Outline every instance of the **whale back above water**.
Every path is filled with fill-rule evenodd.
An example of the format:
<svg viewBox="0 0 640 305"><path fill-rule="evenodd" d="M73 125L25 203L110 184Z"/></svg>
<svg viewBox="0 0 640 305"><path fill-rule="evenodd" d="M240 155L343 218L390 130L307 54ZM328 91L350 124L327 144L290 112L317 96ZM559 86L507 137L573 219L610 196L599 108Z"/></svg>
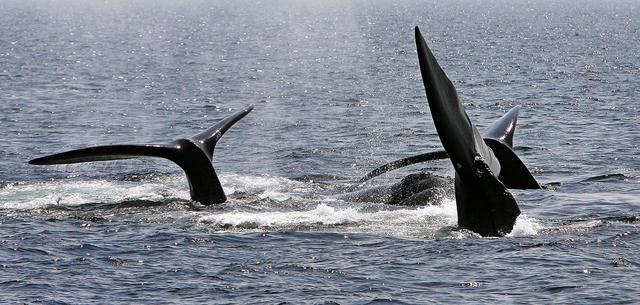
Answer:
<svg viewBox="0 0 640 305"><path fill-rule="evenodd" d="M252 105L225 118L206 130L190 138L180 139L165 144L145 144L139 145L133 144L97 146L68 151L38 158L29 161L29 164L38 165L70 164L75 163L118 160L145 157L155 157L167 159L175 163L185 171L190 188L191 200L207 205L222 203L226 201L226 196L212 164L215 147L218 141L228 129L253 110Z"/></svg>
<svg viewBox="0 0 640 305"><path fill-rule="evenodd" d="M422 206L442 203L442 199L451 198L454 194L453 186L455 181L450 177L443 177L427 172L421 172L408 175L399 181L391 185L378 186L340 195L338 198L345 201L356 202L365 202L382 203L392 205L417 206Z"/></svg>

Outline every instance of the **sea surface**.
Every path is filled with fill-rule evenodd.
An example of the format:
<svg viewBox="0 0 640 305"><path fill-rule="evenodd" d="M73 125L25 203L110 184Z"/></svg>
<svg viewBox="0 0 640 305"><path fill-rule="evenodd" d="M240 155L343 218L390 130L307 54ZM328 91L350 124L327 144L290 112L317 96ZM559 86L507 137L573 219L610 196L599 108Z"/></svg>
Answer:
<svg viewBox="0 0 640 305"><path fill-rule="evenodd" d="M59 304L473 304L519 303L640 304L640 1L513 1L509 0L399 1L270 1L127 1L5 0L0 7L0 303ZM515 149L545 189L512 191L523 210L511 235L490 239L456 228L455 197L425 202L424 206L394 206L371 202L348 202L341 194L392 184L409 174L424 171L444 176L454 175L449 160L418 164L359 184L358 178L386 162L442 148L426 101L415 52L414 27L418 25L441 65L452 79L470 118L481 130L514 106L522 106L515 137ZM127 143L161 143L196 134L222 118L251 104L256 108L223 136L215 149L214 164L229 200L221 205L205 206L190 201L187 181L179 167L159 158L52 166L31 166L26 161L40 156L93 145Z"/></svg>

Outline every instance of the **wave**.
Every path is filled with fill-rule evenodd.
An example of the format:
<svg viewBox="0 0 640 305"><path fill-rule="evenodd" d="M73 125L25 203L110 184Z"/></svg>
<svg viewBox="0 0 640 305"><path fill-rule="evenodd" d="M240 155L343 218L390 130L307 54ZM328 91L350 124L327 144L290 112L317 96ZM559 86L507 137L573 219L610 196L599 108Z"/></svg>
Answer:
<svg viewBox="0 0 640 305"><path fill-rule="evenodd" d="M168 198L173 198L188 201L190 197L187 180L183 175L156 175L145 178L131 180L128 176L121 179L97 180L61 180L31 183L18 183L8 184L0 188L0 208L11 209L37 209L49 206L74 206L91 203L114 203L139 200L148 201L162 201ZM283 201L296 197L310 194L312 189L311 183L296 181L282 177L264 176L244 176L236 174L219 175L226 194L247 193L262 199L268 198L275 201Z"/></svg>
<svg viewBox="0 0 640 305"><path fill-rule="evenodd" d="M253 194L262 199L269 198L276 201L283 201L310 193L314 190L312 182L297 181L283 177L272 176L268 175L256 176L246 176L235 174L228 174L226 175L220 175L220 180L227 195L239 192Z"/></svg>
<svg viewBox="0 0 640 305"><path fill-rule="evenodd" d="M184 198L189 198L188 190L183 192L180 188L172 187L174 180L170 179L165 183L158 181L147 181L143 183L123 181L97 180L81 181L72 181L68 180L45 182L30 184L15 184L6 186L0 190L0 207L7 209L36 209L51 206L75 206L90 203L114 203L131 200L140 200L159 201L169 197Z"/></svg>
<svg viewBox="0 0 640 305"><path fill-rule="evenodd" d="M539 230L544 229L537 219L529 217L521 213L516 220L516 222L511 232L512 233L507 234L508 237L534 236L538 234Z"/></svg>
<svg viewBox="0 0 640 305"><path fill-rule="evenodd" d="M392 209L392 207L380 204L374 208L366 205L334 206L327 203L321 203L307 210L262 212L234 211L222 213L214 213L202 216L198 220L199 225L217 232L249 232L282 230L331 231L370 233L396 236L438 238L452 238L479 237L479 235L469 232L456 230L457 214L455 200L445 199L440 205L431 205L415 208L404 207ZM507 237L535 236L543 227L537 219L522 215L517 220L513 230Z"/></svg>
<svg viewBox="0 0 640 305"><path fill-rule="evenodd" d="M444 227L456 226L456 209L454 200L446 200L440 205L432 205L416 208L401 208L386 206L381 204L374 207L365 204L359 205L336 206L331 203L323 202L306 210L258 212L235 211L205 215L198 219L199 225L218 231L247 231L252 232L258 230L310 230L358 232L405 236L418 236L433 235Z"/></svg>
<svg viewBox="0 0 640 305"><path fill-rule="evenodd" d="M184 218L189 222L195 222L195 226L216 232L246 232L280 230L291 231L339 231L368 233L399 236L438 238L460 238L476 236L456 229L457 213L454 199L446 198L434 204L420 207L396 206L374 203L358 203L346 202L324 194L324 184L265 175L261 176L247 176L236 174L227 174L219 177L230 199L228 203L220 206L184 210L175 216ZM189 193L186 179L181 175L154 176L149 178L132 180L126 179L80 181L76 180L62 180L32 183L16 183L7 185L0 189L0 208L24 210L39 209L51 207L76 207L82 205L99 203L101 207L117 207L124 202L144 202L133 207L144 214L150 202L171 202L175 199L189 202ZM543 228L535 219L520 215L510 236L514 237L536 235ZM170 212L170 207L161 211Z"/></svg>

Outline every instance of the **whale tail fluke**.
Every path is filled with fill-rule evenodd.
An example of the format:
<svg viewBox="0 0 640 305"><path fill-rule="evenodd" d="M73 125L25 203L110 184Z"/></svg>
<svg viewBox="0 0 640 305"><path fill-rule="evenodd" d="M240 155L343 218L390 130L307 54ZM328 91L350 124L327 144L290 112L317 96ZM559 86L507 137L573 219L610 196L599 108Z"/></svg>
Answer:
<svg viewBox="0 0 640 305"><path fill-rule="evenodd" d="M422 36L417 26L415 32L416 43L420 68L428 102L438 135L444 148L447 152L456 172L455 183L456 202L458 214L458 223L459 227L471 230L485 236L499 236L510 232L520 211L516 201L499 178L502 165L499 159L494 154L468 116L459 100L454 86L437 62Z"/></svg>
<svg viewBox="0 0 640 305"><path fill-rule="evenodd" d="M498 179L509 189L540 189L541 187L521 160L513 150L513 142L520 106L515 106L486 129L481 137L475 126L471 123L458 98L455 88L439 65L416 27L416 41L423 80L432 112L434 121L445 150L426 153L390 162L373 170L359 180L363 182L390 171L410 165L423 162L449 158L449 150L453 150L459 165L465 164L467 168L472 168L475 152L479 152L491 166L495 170L499 170ZM467 150L471 146L474 150Z"/></svg>
<svg viewBox="0 0 640 305"><path fill-rule="evenodd" d="M90 147L59 153L30 160L28 164L37 165L70 164L75 163L118 160L145 157L155 157L167 159L179 165L184 171L189 183L192 200L207 205L226 202L226 197L212 164L213 153L217 142L228 129L254 109L252 105L227 117L205 131L189 139L181 139L163 144L121 145L110 145Z"/></svg>

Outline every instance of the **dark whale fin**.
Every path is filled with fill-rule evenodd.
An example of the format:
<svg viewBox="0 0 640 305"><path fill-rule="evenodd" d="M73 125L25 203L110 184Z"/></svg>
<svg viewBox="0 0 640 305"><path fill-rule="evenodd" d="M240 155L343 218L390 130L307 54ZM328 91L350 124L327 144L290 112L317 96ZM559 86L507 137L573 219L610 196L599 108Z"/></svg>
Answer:
<svg viewBox="0 0 640 305"><path fill-rule="evenodd" d="M98 161L106 161L136 158L145 156L150 157L170 158L177 150L174 145L164 144L148 144L146 145L111 145L91 147L64 152L46 156L30 160L28 163L34 165L46 165L67 164Z"/></svg>
<svg viewBox="0 0 640 305"><path fill-rule="evenodd" d="M498 141L510 147L512 147L514 133L519 111L519 105L513 108L506 114L497 120L484 132L484 142L491 147L494 141ZM363 182L390 171L407 166L418 163L448 158L449 157L446 151L437 151L409 157L391 162L379 167L368 173L364 177L359 180ZM530 177L531 175L525 167L526 172ZM518 161L520 160L515 156ZM501 158L497 156L499 160Z"/></svg>
<svg viewBox="0 0 640 305"><path fill-rule="evenodd" d="M430 161L444 159L448 158L447 152L443 150L438 151L425 153L393 161L377 168L371 171L359 180L359 182L364 182L390 171L404 167L414 164Z"/></svg>
<svg viewBox="0 0 640 305"><path fill-rule="evenodd" d="M513 138L516 127L520 106L515 106L504 115L493 123L483 134L483 140L493 151L501 166L499 178L506 187L512 189L537 189L541 188L530 172L513 150ZM435 151L405 158L388 163L373 170L359 180L363 182L390 171L414 164L424 162L448 158L446 151Z"/></svg>
<svg viewBox="0 0 640 305"><path fill-rule="evenodd" d="M511 109L505 114L497 120L492 123L485 131L482 136L486 139L489 138L494 139L503 143L511 148L513 147L513 139L516 127L518 115L520 110L520 106L516 106Z"/></svg>
<svg viewBox="0 0 640 305"><path fill-rule="evenodd" d="M540 189L541 187L521 160L513 150L513 136L516 128L517 120L520 108L518 105L513 108L487 128L483 135L484 141L492 150L494 154L501 164L501 170L499 174L499 179L507 188L514 189Z"/></svg>
<svg viewBox="0 0 640 305"><path fill-rule="evenodd" d="M227 117L205 131L189 139L181 139L165 144L115 145L97 146L64 152L30 160L28 164L39 165L66 164L86 162L118 160L142 157L156 157L168 159L181 167L185 172L189 183L192 200L207 205L226 202L226 197L212 164L212 158L216 143L227 130L254 109L252 105Z"/></svg>
<svg viewBox="0 0 640 305"><path fill-rule="evenodd" d="M471 230L484 236L498 236L503 235L511 231L520 212L517 202L498 178L501 168L500 160L494 155L493 151L484 141L478 130L469 119L459 99L454 86L437 62L427 45L417 26L415 32L417 49L421 73L431 113L441 142L448 154L456 172L455 185L456 201L459 227Z"/></svg>

